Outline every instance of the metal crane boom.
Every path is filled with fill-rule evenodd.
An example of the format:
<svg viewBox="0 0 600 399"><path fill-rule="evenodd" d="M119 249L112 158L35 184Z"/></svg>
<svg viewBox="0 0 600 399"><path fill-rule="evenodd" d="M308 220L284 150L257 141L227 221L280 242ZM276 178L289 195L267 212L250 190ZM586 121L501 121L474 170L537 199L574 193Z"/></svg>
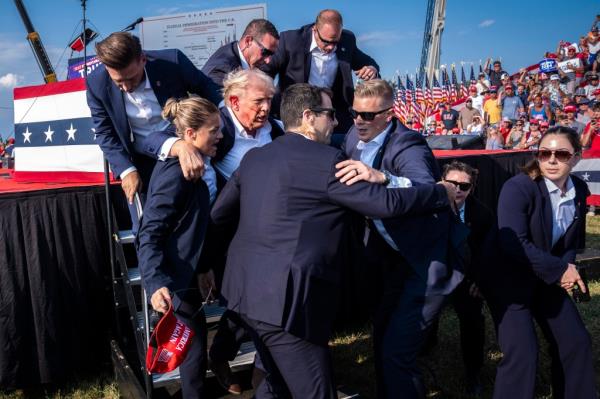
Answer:
<svg viewBox="0 0 600 399"><path fill-rule="evenodd" d="M46 83L56 82L57 80L55 71L51 64L41 40L40 35L36 32L25 8L22 0L13 0L16 6L22 19L28 33L27 37L37 62L44 77Z"/></svg>
<svg viewBox="0 0 600 399"><path fill-rule="evenodd" d="M445 24L445 16L446 0L428 0L425 26L419 72L419 74L425 73L431 82L435 70L439 68L441 52L441 39Z"/></svg>

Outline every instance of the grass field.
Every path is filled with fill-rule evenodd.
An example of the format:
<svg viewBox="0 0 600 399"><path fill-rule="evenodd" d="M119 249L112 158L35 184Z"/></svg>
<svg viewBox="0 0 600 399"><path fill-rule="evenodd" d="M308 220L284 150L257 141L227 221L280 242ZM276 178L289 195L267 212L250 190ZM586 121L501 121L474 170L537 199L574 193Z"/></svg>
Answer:
<svg viewBox="0 0 600 399"><path fill-rule="evenodd" d="M463 371L458 335L458 321L453 311L448 307L441 316L437 347L432 352L420 359L430 398L443 399L468 398L463 393ZM373 366L372 344L369 325L336 336L330 343L333 356L337 383L359 393L362 398L374 398L375 382ZM103 375L98 377L89 378L47 391L0 393L0 399L19 399L27 397L35 397L57 399L91 399L102 398L115 399L119 397L118 388L110 376ZM579 305L579 309L593 340L597 384L600 386L600 281L590 282L592 302ZM496 367L501 357L495 340L491 319L486 313L486 357L482 374L482 382L484 386L484 398L490 398L492 390ZM551 398L550 389L549 360L542 340L537 394L537 398ZM587 224L588 231L586 247L600 250L600 216L588 217Z"/></svg>

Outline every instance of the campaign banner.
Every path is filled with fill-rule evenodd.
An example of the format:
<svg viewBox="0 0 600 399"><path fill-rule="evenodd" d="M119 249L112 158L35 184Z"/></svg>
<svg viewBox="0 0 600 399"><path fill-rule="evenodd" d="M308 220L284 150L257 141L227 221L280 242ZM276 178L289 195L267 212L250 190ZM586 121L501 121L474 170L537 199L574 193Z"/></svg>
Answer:
<svg viewBox="0 0 600 399"><path fill-rule="evenodd" d="M235 7L204 10L164 16L144 17L140 30L140 36L144 50L153 50L175 48L181 50L194 64L197 68L201 69L209 58L217 49L226 44L239 39L248 23L254 19L261 18L266 19L267 8L265 3L260 3Z"/></svg>
<svg viewBox="0 0 600 399"><path fill-rule="evenodd" d="M539 72L542 73L550 73L557 72L557 68L558 68L556 60L551 58L547 58L539 62Z"/></svg>
<svg viewBox="0 0 600 399"><path fill-rule="evenodd" d="M596 150L588 150L583 152L582 158L573 169L572 173L580 178L587 183L589 189L591 194L588 198L587 203L590 205L600 206L600 151Z"/></svg>
<svg viewBox="0 0 600 399"><path fill-rule="evenodd" d="M571 73L576 71L574 70L581 67L581 60L578 58L568 60L564 61L558 63L558 68L562 70L565 73Z"/></svg>
<svg viewBox="0 0 600 399"><path fill-rule="evenodd" d="M68 60L68 69L67 80L81 78L85 77L84 72L84 64L83 57L76 58L72 58ZM86 66L87 64L87 74L89 75L96 68L101 65L101 61L95 56L88 56Z"/></svg>

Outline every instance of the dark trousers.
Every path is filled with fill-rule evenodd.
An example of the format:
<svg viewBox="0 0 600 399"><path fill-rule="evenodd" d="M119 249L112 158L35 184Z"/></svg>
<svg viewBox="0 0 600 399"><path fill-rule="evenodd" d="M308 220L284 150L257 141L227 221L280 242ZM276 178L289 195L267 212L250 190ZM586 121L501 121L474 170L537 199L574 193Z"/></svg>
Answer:
<svg viewBox="0 0 600 399"><path fill-rule="evenodd" d="M226 310L219 321L219 325L216 333L213 339L209 353L211 361L218 362L233 361L236 356L242 343L249 340L250 338L246 331L240 326L238 320L239 316L230 310Z"/></svg>
<svg viewBox="0 0 600 399"><path fill-rule="evenodd" d="M252 336L266 372L266 377L256 389L255 398L259 399L268 398L294 398L333 399L337 397L333 381L333 374L330 353L327 345L318 345L295 336L285 331L280 327L254 320L239 314L245 328Z"/></svg>
<svg viewBox="0 0 600 399"><path fill-rule="evenodd" d="M441 295L425 296L425 284L398 253L390 248L377 233L372 232L367 247L367 258L369 264L376 258L381 259L381 285L382 297L374 315L373 326L374 357L377 382L377 394L379 398L424 398L426 394L420 371L416 363L418 355L426 339L427 330L439 315L446 297Z"/></svg>
<svg viewBox="0 0 600 399"><path fill-rule="evenodd" d="M450 301L453 306L459 320L461 350L465 369L465 374L468 381L472 381L479 376L483 364L485 337L485 319L483 313L483 299L470 296L469 291L472 282L464 280L450 296ZM428 334L427 345L433 347L437 343L437 339L439 320L436 320Z"/></svg>
<svg viewBox="0 0 600 399"><path fill-rule="evenodd" d="M196 312L202 305L202 300L201 296L197 290L190 290L183 295L184 300L175 312L176 318L194 330L195 334L188 352L185 359L179 367L181 379L181 384L182 398L189 399L203 398L205 376L207 368L207 356L206 352L207 344L207 331L204 311Z"/></svg>
<svg viewBox="0 0 600 399"><path fill-rule="evenodd" d="M588 399L597 398L590 336L572 300L562 288L538 281L533 288L532 300L519 303L497 296L489 296L488 302L496 327L498 340L503 356L497 370L493 397L497 399L532 399L534 394L538 355L538 343L534 325L535 318L549 345L549 350L552 361L551 371L552 377L553 399Z"/></svg>

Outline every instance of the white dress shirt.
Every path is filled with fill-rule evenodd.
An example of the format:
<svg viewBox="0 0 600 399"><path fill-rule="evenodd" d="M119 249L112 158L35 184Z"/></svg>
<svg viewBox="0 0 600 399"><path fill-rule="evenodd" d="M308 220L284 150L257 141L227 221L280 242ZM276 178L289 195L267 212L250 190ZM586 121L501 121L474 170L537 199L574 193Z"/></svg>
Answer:
<svg viewBox="0 0 600 399"><path fill-rule="evenodd" d="M241 68L244 70L246 70L250 69L249 63L248 63L243 54L242 51L239 46L239 42L238 41L237 46L238 50L241 64Z"/></svg>
<svg viewBox="0 0 600 399"><path fill-rule="evenodd" d="M203 180L206 184L208 188L209 192L209 202L211 206L216 198L217 190L216 177L216 173L214 169L211 164L211 158L207 156L203 156L203 158L205 169L204 173L202 177Z"/></svg>
<svg viewBox="0 0 600 399"><path fill-rule="evenodd" d="M320 87L332 88L337 72L338 63L337 56L335 52L335 49L329 53L323 52L317 45L313 31L312 36L312 41L309 50L311 54L311 63L308 83Z"/></svg>
<svg viewBox="0 0 600 399"><path fill-rule="evenodd" d="M264 126L257 130L254 138L248 134L245 129L238 120L231 108L227 107L229 113L234 124L235 133L234 136L234 144L230 151L225 155L223 159L215 164L215 168L228 180L229 180L234 171L238 168L243 157L251 148L260 147L271 142L271 134L272 127L268 120Z"/></svg>
<svg viewBox="0 0 600 399"><path fill-rule="evenodd" d="M164 130L169 127L170 122L161 118L162 108L155 95L145 70L145 79L132 93L124 92L123 95L126 113L132 135L131 139L134 147L138 151L143 152L140 147L135 143L141 142L153 132ZM160 151L159 160L165 160L173 144L179 139L174 137L166 140L163 144ZM121 173L120 178L123 179L126 175L138 169L131 167Z"/></svg>
<svg viewBox="0 0 600 399"><path fill-rule="evenodd" d="M366 143L361 140L357 143L357 149L361 151L360 158L361 162L369 166L373 167L373 163L380 148L383 144L392 127L391 122L386 128L373 139ZM378 231L384 239L394 250L398 251L398 248L391 237L385 229L383 222L379 219L373 219L373 222ZM395 188L412 187L412 182L408 179L403 177L391 176L391 178L387 188Z"/></svg>
<svg viewBox="0 0 600 399"><path fill-rule="evenodd" d="M574 201L576 191L570 176L566 183L566 191L563 195L561 191L551 180L544 178L550 197L552 209L553 222L552 227L552 246L554 246L567 230L574 220L576 208Z"/></svg>

